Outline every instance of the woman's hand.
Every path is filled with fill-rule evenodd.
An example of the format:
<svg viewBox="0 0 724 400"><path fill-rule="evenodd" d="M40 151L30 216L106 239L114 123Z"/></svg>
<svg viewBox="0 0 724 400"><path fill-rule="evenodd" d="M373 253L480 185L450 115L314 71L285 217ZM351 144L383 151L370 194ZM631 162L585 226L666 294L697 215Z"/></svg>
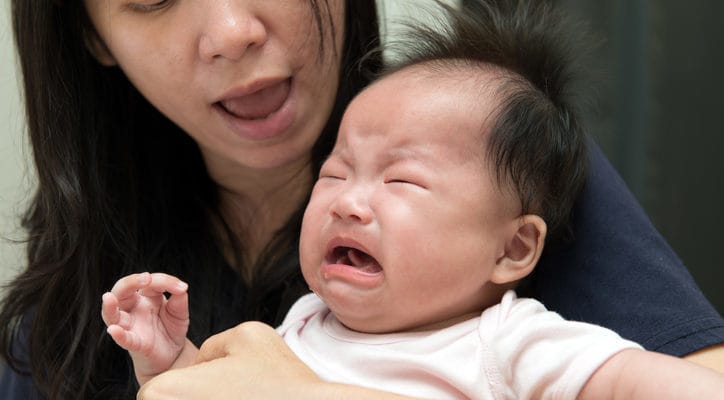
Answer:
<svg viewBox="0 0 724 400"><path fill-rule="evenodd" d="M215 399L242 399L251 398L278 399L300 398L300 393L311 392L315 384L320 384L321 380L290 350L275 330L267 325L257 322L247 322L212 337L203 344L197 357L198 364L187 368L171 370L153 379L141 388L137 398L144 400L179 399L207 399L211 396Z"/></svg>
<svg viewBox="0 0 724 400"><path fill-rule="evenodd" d="M156 377L142 387L137 396L138 400L205 399L248 399L252 398L267 399L324 399L328 398L371 399L401 399L402 397L368 389L332 383L324 382L292 352L273 328L258 322L246 322L238 326L209 338L202 346L197 357L198 364L185 368L171 370Z"/></svg>

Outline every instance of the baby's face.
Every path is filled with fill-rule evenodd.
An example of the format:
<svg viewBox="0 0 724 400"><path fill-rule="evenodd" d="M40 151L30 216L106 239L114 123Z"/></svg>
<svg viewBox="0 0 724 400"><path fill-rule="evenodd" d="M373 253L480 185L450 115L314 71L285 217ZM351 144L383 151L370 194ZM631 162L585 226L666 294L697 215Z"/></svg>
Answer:
<svg viewBox="0 0 724 400"><path fill-rule="evenodd" d="M486 287L494 264L503 252L505 232L519 214L516 201L501 193L487 169L485 158L484 121L491 109L490 101L476 92L463 90L466 81L419 75L414 67L396 73L374 84L353 101L345 114L334 151L323 166L304 217L300 247L302 271L309 285L320 296L343 323L352 329L369 332L387 332L405 329L424 329L480 310L494 300Z"/></svg>

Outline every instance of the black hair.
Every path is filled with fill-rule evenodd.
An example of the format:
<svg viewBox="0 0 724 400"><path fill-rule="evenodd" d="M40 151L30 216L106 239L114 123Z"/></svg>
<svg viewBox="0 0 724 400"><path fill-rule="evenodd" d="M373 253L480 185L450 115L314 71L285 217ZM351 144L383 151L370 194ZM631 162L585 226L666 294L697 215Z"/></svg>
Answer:
<svg viewBox="0 0 724 400"><path fill-rule="evenodd" d="M46 399L135 398L135 384L128 355L111 340L100 317L100 296L125 274L148 270L174 274L189 282L192 319L189 335L197 344L219 330L247 319L256 319L275 324L304 286L298 265L297 244L304 203L268 246L270 250L259 262L259 272L236 299L241 305L223 304L231 288L244 287L241 278L233 272L221 246L233 237L218 209L218 188L208 175L196 143L146 101L118 68L102 67L85 47L93 29L82 0L48 1L12 0L12 25L22 73L27 126L36 169L37 188L22 221L27 233L27 268L8 285L0 309L0 354L17 373L31 374L36 389ZM332 146L342 112L349 100L368 83L368 76L357 67L357 59L379 40L375 1L347 0L341 74L334 109L313 151L313 163L318 166ZM330 28L326 0L309 0L322 41ZM235 312L239 313L220 323L212 317L224 309ZM366 64L373 70L379 67L379 59Z"/></svg>
<svg viewBox="0 0 724 400"><path fill-rule="evenodd" d="M576 83L580 76L576 61L584 49L580 31L571 31L575 25L547 1L525 0L469 0L461 9L438 3L433 13L444 11L448 18L441 24L406 24L406 28L389 47L394 57L381 76L415 65L426 63L436 70L471 71L489 71L492 67L503 73L496 94L501 104L495 113L487 148L487 156L496 170L498 182L510 184L520 199L523 214L536 213L544 219L548 228L548 242L560 242L568 238L570 218L574 202L584 185L587 165L586 141L579 108L581 99Z"/></svg>

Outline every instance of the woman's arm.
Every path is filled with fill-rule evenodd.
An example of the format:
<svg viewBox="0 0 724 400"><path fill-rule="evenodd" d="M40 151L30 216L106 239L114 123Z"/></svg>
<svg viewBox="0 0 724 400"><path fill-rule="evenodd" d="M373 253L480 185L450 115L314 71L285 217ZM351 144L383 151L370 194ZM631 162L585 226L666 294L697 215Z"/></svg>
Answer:
<svg viewBox="0 0 724 400"><path fill-rule="evenodd" d="M613 330L625 338L639 343L647 349L680 357L706 348L724 343L724 321L702 293L681 261L657 231L624 183L595 143L591 141L589 146L590 160L588 180L574 211L573 227L574 241L566 247L552 251L546 249L532 279L530 290L523 294L539 299L548 309L560 313L564 318L598 324Z"/></svg>
<svg viewBox="0 0 724 400"><path fill-rule="evenodd" d="M716 345L701 350L685 356L684 359L692 362L715 370L723 374L724 374L724 345Z"/></svg>
<svg viewBox="0 0 724 400"><path fill-rule="evenodd" d="M22 375L8 366L2 361L0 359L0 398L9 400L16 399L23 399L38 398L39 395L34 387L32 379L29 375Z"/></svg>
<svg viewBox="0 0 724 400"><path fill-rule="evenodd" d="M404 399L405 397L364 388L326 382L319 379L287 346L275 330L267 325L255 322L248 322L209 338L202 346L197 359L197 364L187 368L171 370L156 377L142 387L138 395L138 400L197 399L208 399L212 393L215 399L263 398L268 399L340 399Z"/></svg>

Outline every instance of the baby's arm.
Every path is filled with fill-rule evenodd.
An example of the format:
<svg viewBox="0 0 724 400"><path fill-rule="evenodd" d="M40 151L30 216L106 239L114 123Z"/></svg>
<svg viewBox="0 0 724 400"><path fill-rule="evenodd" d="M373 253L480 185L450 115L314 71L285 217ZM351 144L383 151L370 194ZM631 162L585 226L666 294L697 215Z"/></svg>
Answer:
<svg viewBox="0 0 724 400"><path fill-rule="evenodd" d="M102 317L108 327L107 331L117 344L129 352L133 361L136 377L141 385L160 373L172 368L187 366L192 364L198 349L186 337L189 321L187 284L175 277L160 273L151 274L146 272L127 276L119 280L110 291L102 296ZM167 299L164 295L164 291L172 295Z"/></svg>
<svg viewBox="0 0 724 400"><path fill-rule="evenodd" d="M719 399L724 398L724 375L705 367L700 366L691 362L666 355L642 350L630 349L620 352L612 357L598 369L585 385L578 398L585 399L673 399L679 400L692 399Z"/></svg>

